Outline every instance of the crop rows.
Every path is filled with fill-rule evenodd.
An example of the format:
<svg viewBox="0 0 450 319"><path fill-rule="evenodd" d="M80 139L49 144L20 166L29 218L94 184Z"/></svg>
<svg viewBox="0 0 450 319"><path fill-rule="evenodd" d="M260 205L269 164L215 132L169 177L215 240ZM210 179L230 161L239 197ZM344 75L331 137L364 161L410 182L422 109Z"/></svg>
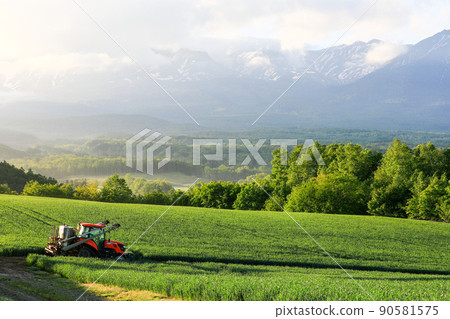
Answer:
<svg viewBox="0 0 450 319"><path fill-rule="evenodd" d="M449 300L449 289L448 276L440 275L425 275L370 271L351 271L352 275L364 289L362 289L340 269L318 269L294 267L260 266L213 263L161 262L141 261L132 263L118 262L98 281L102 284L118 286L131 290L148 290L169 296L187 300L350 300L409 300ZM38 255L28 255L28 262L48 271L56 272L65 277L84 283L94 282L111 263L111 261L66 257L51 258Z"/></svg>
<svg viewBox="0 0 450 319"><path fill-rule="evenodd" d="M283 212L264 212L236 211L183 207L173 207L131 248L154 260L175 260L197 262L213 262L320 267L336 267L333 261ZM447 244L450 240L450 225L443 223L365 216L353 216L292 213L293 217L342 265L349 269L439 273L450 274L450 261ZM165 211L166 207L162 206L127 204L112 204L58 199L0 195L0 255L17 254L41 251L45 247L50 226L66 223L75 226L79 222L97 222L108 219L112 222L118 222L123 226L111 234L112 238L123 242L129 246Z"/></svg>

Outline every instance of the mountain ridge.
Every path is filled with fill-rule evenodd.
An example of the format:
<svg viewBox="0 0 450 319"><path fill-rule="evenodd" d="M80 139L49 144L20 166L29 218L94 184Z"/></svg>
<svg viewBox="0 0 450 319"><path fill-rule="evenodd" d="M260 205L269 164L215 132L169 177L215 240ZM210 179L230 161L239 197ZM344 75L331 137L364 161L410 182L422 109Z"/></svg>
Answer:
<svg viewBox="0 0 450 319"><path fill-rule="evenodd" d="M146 66L146 70L166 89L170 97L151 81L143 71L122 59L110 60L105 68L98 67L95 73L82 73L71 70L53 75L41 76L37 73L29 73L22 78L6 78L0 74L3 88L0 92L12 92L14 87L22 88L25 93L35 90L49 95L25 101L0 103L3 112L20 118L24 114L32 114L36 118L52 118L56 121L66 116L87 116L107 114L140 114L176 123L188 123L190 119L171 98L176 99L205 128L247 128L272 102L277 101L255 125L281 127L326 127L449 131L450 101L450 30L444 30L413 45L395 45L375 39L368 42L357 41L351 44L301 52L289 52L262 46L250 46L225 52L223 59L219 61L206 52L187 49L175 51L154 51L166 61L158 66ZM6 118L1 124L10 129L17 123ZM278 100L277 99L295 80L295 84Z"/></svg>

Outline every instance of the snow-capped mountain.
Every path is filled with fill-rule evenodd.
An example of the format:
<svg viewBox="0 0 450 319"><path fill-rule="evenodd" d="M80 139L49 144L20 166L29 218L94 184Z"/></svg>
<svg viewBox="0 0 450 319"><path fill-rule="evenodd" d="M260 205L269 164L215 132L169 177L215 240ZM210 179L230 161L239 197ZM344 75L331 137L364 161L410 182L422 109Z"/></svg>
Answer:
<svg viewBox="0 0 450 319"><path fill-rule="evenodd" d="M224 75L228 73L227 69L219 63L213 60L206 52L189 50L187 49L181 49L174 52L168 52L154 51L161 54L162 54L167 58L167 62L160 66L154 67L149 67L152 76L158 80L167 81L191 81L208 80L215 77Z"/></svg>
<svg viewBox="0 0 450 319"><path fill-rule="evenodd" d="M247 127L296 80L296 82L270 109L259 121L257 125L272 126L317 126L386 129L450 130L448 123L450 113L450 30L445 30L414 45L399 45L376 40L336 46L320 50L309 50L296 52L279 50L275 46L265 47L256 42L226 49L219 55L196 50L182 49L175 51L154 50L153 55L159 57L159 63L143 63L145 72L127 58L111 58L102 54L63 57L75 66L64 69L58 68L60 61L55 62L54 72L42 72L36 67L22 73L5 72L0 60L0 108L20 117L24 114L45 116L108 114L142 114L174 121L191 121L171 98L176 98L201 125L227 128L232 126ZM169 93L170 97L148 77L147 72Z"/></svg>
<svg viewBox="0 0 450 319"><path fill-rule="evenodd" d="M309 51L307 55L307 64L313 64L312 70L322 75L339 83L348 83L359 79L367 75L380 68L383 65L379 63L371 63L367 61L367 56L371 49L378 45L382 45L382 42L378 40L373 40L367 43L363 42L356 42L350 45L342 45L318 51Z"/></svg>
<svg viewBox="0 0 450 319"><path fill-rule="evenodd" d="M391 63L391 67L396 67L410 64L415 63L419 61L429 61L433 63L443 63L448 65L450 62L450 30L445 30L433 36L423 40L411 47L407 54L402 55L396 59Z"/></svg>
<svg viewBox="0 0 450 319"><path fill-rule="evenodd" d="M326 82L332 82L337 84L348 83L359 79L382 67L388 60L382 63L368 61L367 56L373 49L386 43L378 40L373 40L368 43L359 41L349 45L341 45L321 50L298 51L296 52L257 48L253 50L233 51L228 54L225 61L215 61L205 52L183 49L172 53L166 52L161 53L170 59L162 66L151 69L153 74L157 79L162 80L186 81L211 79L215 77L232 77L274 81L281 80L294 80L300 75Z"/></svg>

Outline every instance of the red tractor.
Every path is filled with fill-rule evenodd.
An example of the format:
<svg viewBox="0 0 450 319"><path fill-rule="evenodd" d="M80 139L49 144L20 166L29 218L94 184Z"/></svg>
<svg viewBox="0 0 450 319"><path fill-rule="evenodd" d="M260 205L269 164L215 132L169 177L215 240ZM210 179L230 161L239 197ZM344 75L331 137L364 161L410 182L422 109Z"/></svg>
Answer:
<svg viewBox="0 0 450 319"><path fill-rule="evenodd" d="M55 256L70 256L89 257L112 258L120 256L124 259L132 259L133 255L125 252L126 248L123 243L106 239L106 234L120 227L120 223L108 226L109 221L107 220L96 224L86 223L79 223L77 227L78 234L76 234L74 228L66 225L56 226L51 231L48 244L45 250L48 255Z"/></svg>

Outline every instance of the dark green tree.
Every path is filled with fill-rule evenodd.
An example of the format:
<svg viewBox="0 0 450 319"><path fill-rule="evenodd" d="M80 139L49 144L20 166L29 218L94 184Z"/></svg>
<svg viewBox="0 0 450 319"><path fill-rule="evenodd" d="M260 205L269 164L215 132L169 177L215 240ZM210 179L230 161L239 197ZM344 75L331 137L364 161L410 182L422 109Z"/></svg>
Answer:
<svg viewBox="0 0 450 319"><path fill-rule="evenodd" d="M237 196L240 191L240 185L227 182L217 181L213 181L209 183L201 183L196 187L192 188L190 192L190 202L192 206L216 208L231 209L233 208L233 205L236 200Z"/></svg>
<svg viewBox="0 0 450 319"><path fill-rule="evenodd" d="M359 181L355 176L348 174L332 174L320 175L294 188L292 193L288 197L286 209L290 211L326 213L331 214L365 214L367 210L367 202L369 193L368 188L365 184Z"/></svg>
<svg viewBox="0 0 450 319"><path fill-rule="evenodd" d="M429 183L423 176L424 174L421 172L415 183L413 190L413 197L409 199L406 207L406 211L409 217L418 219L435 220L445 220L447 214L446 209L448 208L446 202L448 194L448 189L450 185L448 180L443 173L440 178L436 175L429 179Z"/></svg>
<svg viewBox="0 0 450 319"><path fill-rule="evenodd" d="M171 190L170 190L168 195L170 200L170 204L174 203L175 206L191 206L191 201L190 192L185 192L181 190L177 190L173 189Z"/></svg>
<svg viewBox="0 0 450 319"><path fill-rule="evenodd" d="M272 198L267 198L264 205L264 209L270 211L280 211L281 209L279 205L283 206L286 200L287 195L291 192L292 187L288 184L289 174L289 155L287 150L283 150L282 148L278 148L272 152L273 156L273 160L271 161L272 167L272 172L271 172L268 185L263 186L265 190L271 194Z"/></svg>
<svg viewBox="0 0 450 319"><path fill-rule="evenodd" d="M118 174L115 174L108 179L103 187L100 192L99 197L100 201L111 202L117 202L126 203L132 201L132 197L133 198L131 189L128 187L126 182L124 178L120 178Z"/></svg>
<svg viewBox="0 0 450 319"><path fill-rule="evenodd" d="M450 154L450 148L440 150L431 143L421 144L414 148L414 156L417 169L425 174L425 176L432 177L430 176L436 175L440 176L445 173L445 174L449 174L450 170L449 164Z"/></svg>
<svg viewBox="0 0 450 319"><path fill-rule="evenodd" d="M371 180L380 163L382 157L381 153L367 149L362 149L361 145L355 145L351 143L346 145L340 144L334 144L327 146L323 155L328 159L329 164L323 168L328 173L340 173L353 175L359 179L357 180L364 181Z"/></svg>
<svg viewBox="0 0 450 319"><path fill-rule="evenodd" d="M268 201L268 196L265 191L260 187L264 184L262 180L258 181L259 185L255 182L242 184L241 189L233 206L235 209L242 210L262 210L265 205L267 199ZM270 191L270 187L266 192Z"/></svg>
<svg viewBox="0 0 450 319"><path fill-rule="evenodd" d="M164 192L163 191L155 190L151 190L151 191L143 195L139 195L136 199L137 202L145 204L164 205L170 205L171 203L169 196Z"/></svg>
<svg viewBox="0 0 450 319"><path fill-rule="evenodd" d="M450 186L447 186L445 190L445 194L440 200L438 206L439 215L441 219L442 220L446 222L450 222Z"/></svg>
<svg viewBox="0 0 450 319"><path fill-rule="evenodd" d="M289 186L289 194L292 187L299 185L307 181L311 178L316 177L318 173L320 168L319 164L314 157L311 149L307 150L307 154L309 155L311 160L304 161L300 165L299 161L303 147L303 145L299 145L294 148L289 157L287 173L287 183ZM332 155L325 152L326 149L325 146L315 142L315 147L316 147L326 163L331 162L327 155Z"/></svg>
<svg viewBox="0 0 450 319"><path fill-rule="evenodd" d="M371 198L368 204L370 214L375 215L398 217L406 217L406 213L405 209L406 203L412 194L411 190L412 186L411 176L414 174L416 167L412 151L405 143L395 139L388 149L381 162L381 164L375 173L372 188Z"/></svg>
<svg viewBox="0 0 450 319"><path fill-rule="evenodd" d="M53 178L48 178L42 175L33 173L31 170L26 171L22 168L17 168L13 165L11 165L5 161L0 162L0 184L7 184L11 190L21 193L26 183L30 181L36 181L40 184L57 184L57 181Z"/></svg>

